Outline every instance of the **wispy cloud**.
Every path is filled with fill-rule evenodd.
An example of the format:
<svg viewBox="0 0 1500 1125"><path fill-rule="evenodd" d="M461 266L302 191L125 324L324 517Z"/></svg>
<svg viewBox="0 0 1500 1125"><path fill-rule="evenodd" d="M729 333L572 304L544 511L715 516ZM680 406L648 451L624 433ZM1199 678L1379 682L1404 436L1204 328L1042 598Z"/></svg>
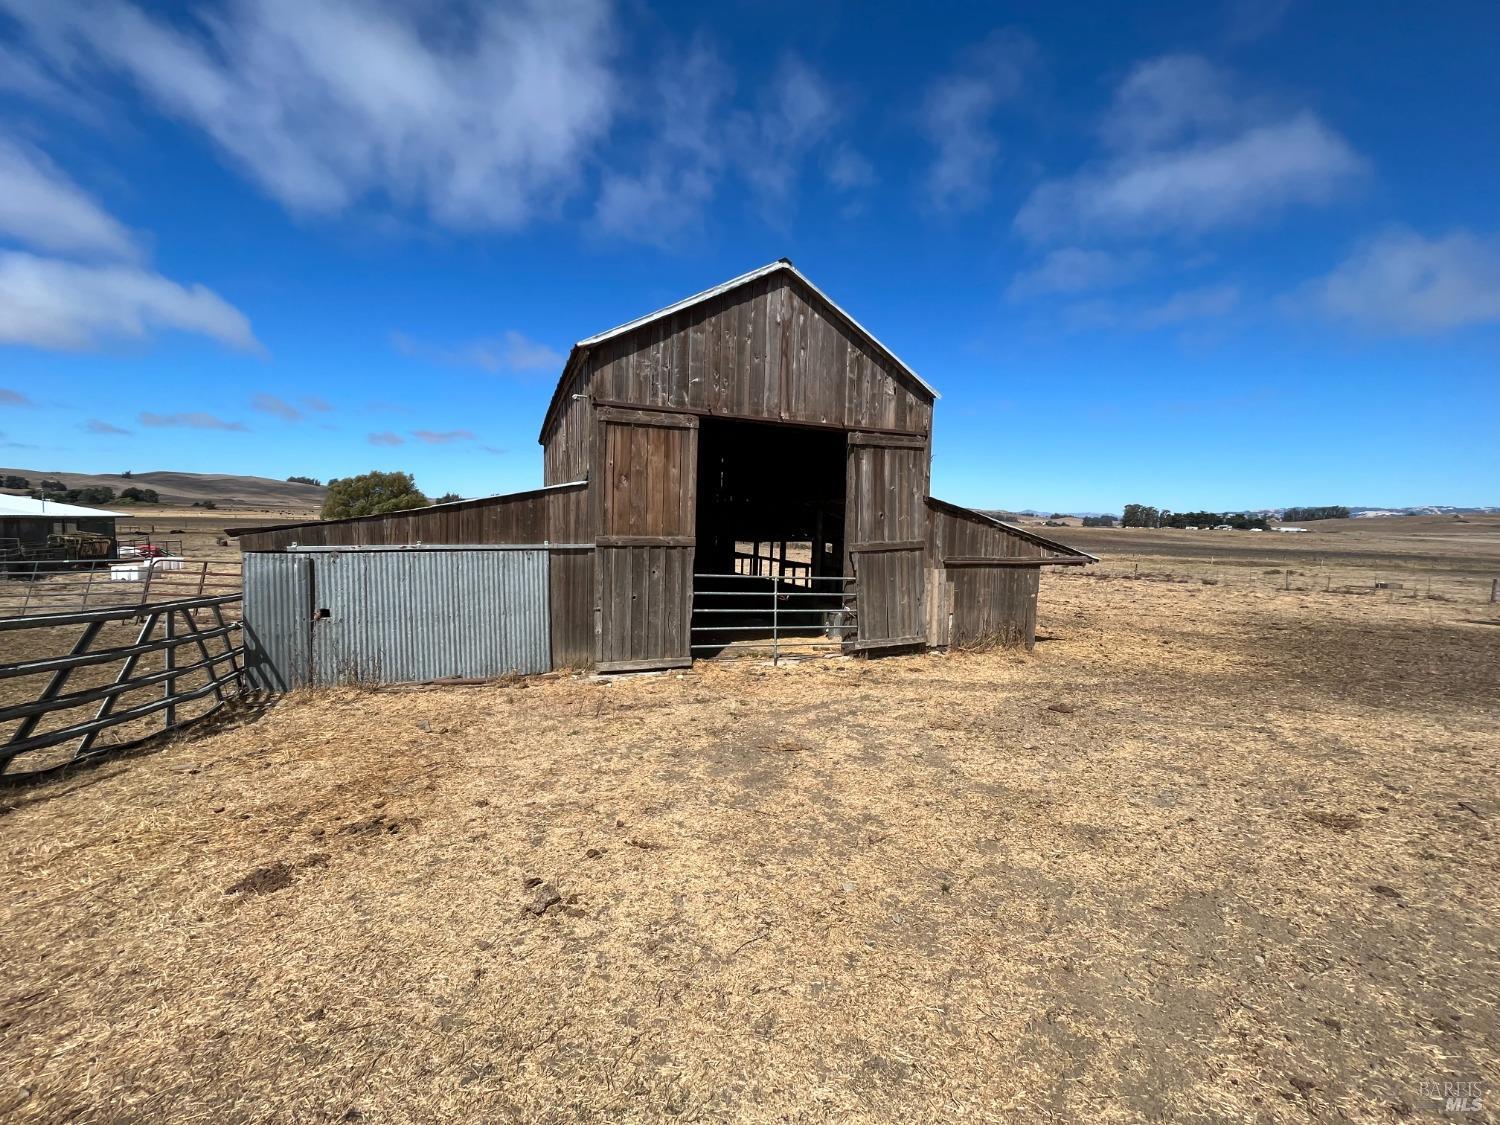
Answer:
<svg viewBox="0 0 1500 1125"><path fill-rule="evenodd" d="M481 339L450 347L430 344L398 331L390 333L391 344L398 353L413 359L450 366L474 367L493 374L506 373L524 374L538 372L555 372L561 368L565 357L559 352L512 329L498 338Z"/></svg>
<svg viewBox="0 0 1500 1125"><path fill-rule="evenodd" d="M998 107L1020 91L1036 51L1030 41L1014 33L1000 32L965 55L957 69L934 82L926 92L921 109L921 128L936 152L922 184L928 203L940 211L964 211L975 207L986 201L1000 148L992 120Z"/></svg>
<svg viewBox="0 0 1500 1125"><path fill-rule="evenodd" d="M1085 236L1133 237L1171 233L1192 233L1251 223L1294 206L1327 203L1361 175L1366 165L1345 140L1310 112L1276 113L1235 88L1227 77L1200 58L1176 56L1143 64L1122 85L1100 131L1110 155L1071 176L1042 182L1019 210L1014 226L1027 238L1040 242Z"/></svg>
<svg viewBox="0 0 1500 1125"><path fill-rule="evenodd" d="M320 396L312 395L305 395L299 400L307 410L322 413L330 412L334 409L332 405Z"/></svg>
<svg viewBox="0 0 1500 1125"><path fill-rule="evenodd" d="M480 445L478 448L483 452L493 455L500 456L507 455L509 451L507 449L486 445Z"/></svg>
<svg viewBox="0 0 1500 1125"><path fill-rule="evenodd" d="M99 435L130 435L132 431L99 419L89 419L84 426L86 432Z"/></svg>
<svg viewBox="0 0 1500 1125"><path fill-rule="evenodd" d="M826 162L826 173L830 183L844 191L856 191L873 185L878 179L873 163L851 145L844 143L835 148Z"/></svg>
<svg viewBox="0 0 1500 1125"><path fill-rule="evenodd" d="M1018 274L1007 289L1007 295L1014 300L1048 295L1071 294L1113 287L1139 278L1150 265L1150 256L1142 251L1122 252L1074 247L1066 247L1051 251L1035 266Z"/></svg>
<svg viewBox="0 0 1500 1125"><path fill-rule="evenodd" d="M251 405L253 409L290 422L299 421L303 416L303 412L280 397L267 393L258 393L251 399Z"/></svg>
<svg viewBox="0 0 1500 1125"><path fill-rule="evenodd" d="M476 439L476 435L467 429L458 429L449 431L418 430L412 431L412 436L427 444L434 445L444 445L459 441L471 441Z"/></svg>
<svg viewBox="0 0 1500 1125"><path fill-rule="evenodd" d="M130 232L94 201L40 151L0 135L0 182L6 186L0 193L0 234L43 251L131 259L139 253Z"/></svg>
<svg viewBox="0 0 1500 1125"><path fill-rule="evenodd" d="M118 338L144 339L154 329L174 329L208 336L236 349L258 353L263 351L245 315L203 285L182 286L160 275L132 265L94 265L41 257L23 252L0 252L0 342L60 350L86 350Z"/></svg>
<svg viewBox="0 0 1500 1125"><path fill-rule="evenodd" d="M1311 284L1306 292L1315 307L1328 318L1354 323L1376 333L1433 334L1476 325L1500 323L1500 236L1487 237L1460 230L1439 238L1428 238L1407 229L1392 229L1368 240L1328 275Z"/></svg>
<svg viewBox="0 0 1500 1125"><path fill-rule="evenodd" d="M812 65L794 52L784 55L769 76L746 86L747 97L736 102L733 72L707 37L699 36L684 44L661 52L662 65L638 91L644 127L639 165L605 172L595 210L595 223L606 235L671 246L702 225L704 210L726 183L741 183L764 220L780 226L794 201L797 184L818 153L836 154L843 146L844 158L830 155L829 176L845 191L855 185L837 179L863 177L859 154L839 143L833 133L843 116L837 92Z"/></svg>
<svg viewBox="0 0 1500 1125"><path fill-rule="evenodd" d="M370 444L377 446L393 447L405 444L405 439L396 433L387 431L388 432L373 433L369 434L367 439Z"/></svg>
<svg viewBox="0 0 1500 1125"><path fill-rule="evenodd" d="M202 412L184 412L165 414L142 412L138 420L143 426L155 428L173 428L177 427L199 429L244 432L248 432L248 427L237 421L227 421L214 415Z"/></svg>
<svg viewBox="0 0 1500 1125"><path fill-rule="evenodd" d="M0 387L0 406L30 406L35 404L27 395L13 389Z"/></svg>
<svg viewBox="0 0 1500 1125"><path fill-rule="evenodd" d="M1153 303L1098 299L1079 302L1062 310L1062 320L1069 329L1082 331L1117 330L1136 332L1181 327L1193 322L1216 320L1227 316L1240 306L1242 294L1236 285L1220 284L1179 291Z"/></svg>
<svg viewBox="0 0 1500 1125"><path fill-rule="evenodd" d="M192 24L160 18L125 0L56 5L5 0L3 4L59 79L90 87L121 74L161 109L197 127L269 194L297 212L334 213L368 197L423 209L443 224L459 227L511 227L554 205L579 183L586 155L609 128L617 101L610 61L617 40L606 0L566 0L476 6L447 17L413 6L332 0L312 5L270 2L231 4Z"/></svg>

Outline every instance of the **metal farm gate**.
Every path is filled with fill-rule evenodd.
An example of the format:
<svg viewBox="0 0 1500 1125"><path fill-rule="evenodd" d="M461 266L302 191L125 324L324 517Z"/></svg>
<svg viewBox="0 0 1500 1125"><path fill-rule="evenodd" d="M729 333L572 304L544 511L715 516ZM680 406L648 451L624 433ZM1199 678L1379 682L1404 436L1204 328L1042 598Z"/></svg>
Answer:
<svg viewBox="0 0 1500 1125"><path fill-rule="evenodd" d="M543 546L484 546L442 548L346 549L293 549L284 553L247 553L244 558L246 671L254 688L278 692L309 685L392 683L547 672L551 667L548 549Z"/></svg>

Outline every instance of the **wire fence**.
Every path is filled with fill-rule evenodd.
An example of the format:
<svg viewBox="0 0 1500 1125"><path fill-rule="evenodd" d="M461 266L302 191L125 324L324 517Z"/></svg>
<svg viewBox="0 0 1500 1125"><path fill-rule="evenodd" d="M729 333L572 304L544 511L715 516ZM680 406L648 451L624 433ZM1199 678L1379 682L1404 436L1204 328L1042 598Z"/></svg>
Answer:
<svg viewBox="0 0 1500 1125"><path fill-rule="evenodd" d="M1296 593L1316 593L1456 603L1469 605L1500 603L1500 575L1459 569L1436 561L1427 565L1417 561L1356 562L1343 558L1298 559L1281 564L1263 561L1208 559L1152 557L1109 557L1075 572L1058 574L1062 578L1081 581L1118 580L1171 583L1190 583Z"/></svg>

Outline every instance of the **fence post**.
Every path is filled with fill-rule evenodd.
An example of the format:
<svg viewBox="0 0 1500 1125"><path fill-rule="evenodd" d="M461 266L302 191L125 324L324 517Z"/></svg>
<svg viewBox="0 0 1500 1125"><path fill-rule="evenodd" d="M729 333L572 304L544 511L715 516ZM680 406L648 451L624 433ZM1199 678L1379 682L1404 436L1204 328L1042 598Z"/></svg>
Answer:
<svg viewBox="0 0 1500 1125"><path fill-rule="evenodd" d="M203 596L207 576L208 560L203 560L200 564L200 578L197 592L197 596L201 598Z"/></svg>
<svg viewBox="0 0 1500 1125"><path fill-rule="evenodd" d="M175 703L176 685L175 671L176 665L176 647L173 643L176 634L175 621L176 613L168 610L165 622L165 637L169 645L164 651L164 659L165 669L169 674L165 680L163 689L165 698L169 700L164 713L164 730L169 730L176 726L176 707Z"/></svg>
<svg viewBox="0 0 1500 1125"><path fill-rule="evenodd" d="M779 575L772 573L772 622L773 644L773 667L778 666L779 656L779 635L778 631L779 609Z"/></svg>

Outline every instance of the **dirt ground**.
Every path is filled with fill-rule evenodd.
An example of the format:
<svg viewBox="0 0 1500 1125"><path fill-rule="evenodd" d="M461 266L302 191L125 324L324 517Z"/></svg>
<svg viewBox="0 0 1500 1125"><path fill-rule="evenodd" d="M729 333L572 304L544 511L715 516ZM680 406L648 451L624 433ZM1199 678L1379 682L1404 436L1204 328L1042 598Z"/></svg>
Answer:
<svg viewBox="0 0 1500 1125"><path fill-rule="evenodd" d="M1377 596L1100 573L1048 574L1036 650L820 661L776 669L749 662L605 682L569 677L401 692L300 694L239 725L1 795L0 1021L6 1047L0 1116L11 1121L854 1120L1175 1121L1444 1120L1443 1082L1494 1105L1500 1080L1499 607Z"/></svg>

